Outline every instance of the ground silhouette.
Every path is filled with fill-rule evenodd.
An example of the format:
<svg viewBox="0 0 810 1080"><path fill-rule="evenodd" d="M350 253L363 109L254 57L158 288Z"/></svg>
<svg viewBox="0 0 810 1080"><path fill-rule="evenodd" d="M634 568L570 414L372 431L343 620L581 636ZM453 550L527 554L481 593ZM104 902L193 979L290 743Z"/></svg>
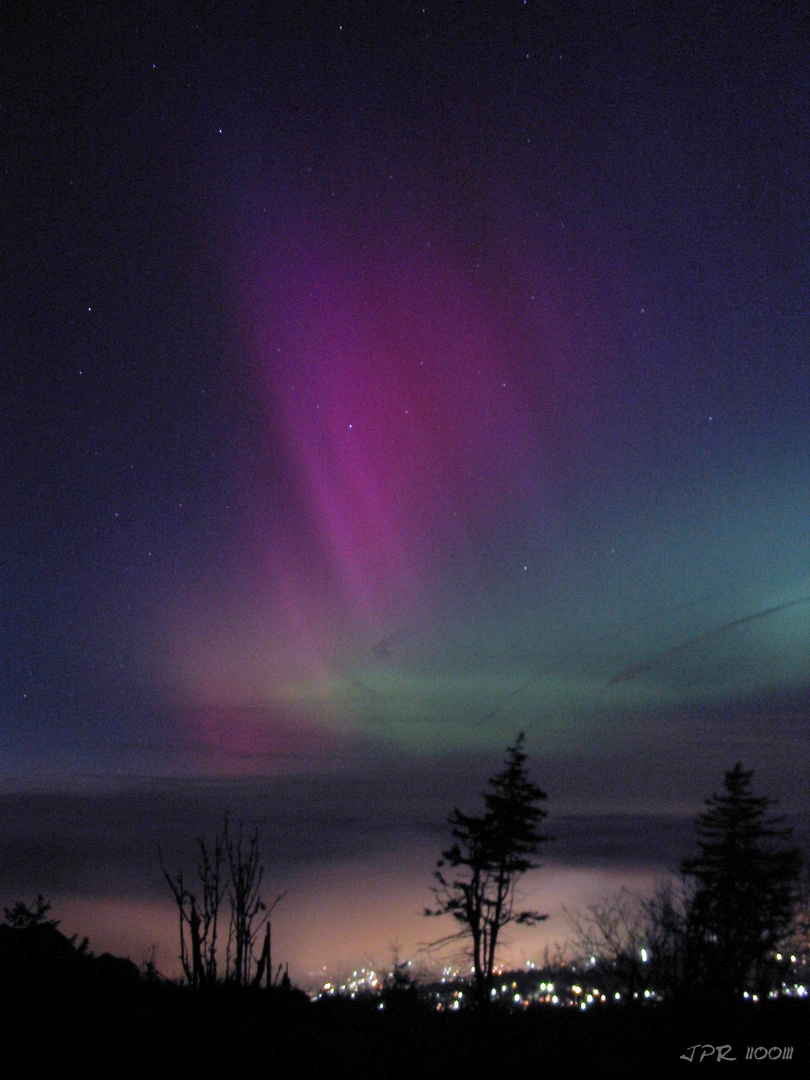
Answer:
<svg viewBox="0 0 810 1080"><path fill-rule="evenodd" d="M101 1074L123 1078L169 1073L207 1077L345 1077L371 1073L377 1077L464 1078L536 1071L559 1077L591 1075L682 1076L691 1064L682 1058L693 1046L729 1046L729 1054L744 1060L748 1047L793 1047L792 1063L810 1060L810 1008L805 1000L785 1000L707 1013L659 1004L633 1010L615 1006L587 1011L537 1006L516 1011L496 1007L483 1016L477 1011L439 1012L411 988L356 1000L338 997L315 1002L286 983L270 990L225 984L197 989L140 973L131 961L105 954L95 958L86 943L67 938L54 925L0 926L0 1020L8 1077L86 1077Z"/></svg>

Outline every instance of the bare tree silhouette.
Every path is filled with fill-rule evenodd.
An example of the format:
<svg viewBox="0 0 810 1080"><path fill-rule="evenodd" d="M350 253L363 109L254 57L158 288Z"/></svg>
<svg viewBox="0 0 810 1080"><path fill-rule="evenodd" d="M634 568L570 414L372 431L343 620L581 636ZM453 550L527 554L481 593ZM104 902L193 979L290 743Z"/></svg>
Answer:
<svg viewBox="0 0 810 1080"><path fill-rule="evenodd" d="M168 871L159 851L160 865L178 911L179 923L180 958L187 983L194 987L213 986L219 981L221 952L219 941L220 912L227 898L228 932L225 950L224 980L243 986L260 984L264 977L270 986L272 980L270 915L282 898L281 893L269 905L262 899L261 888L264 871L261 861L258 828L248 837L240 820L236 836L232 833L226 816L222 831L217 833L211 846L201 837L197 839L199 858L195 879L189 884L182 870L173 874ZM255 957L255 946L264 928L264 943L259 957Z"/></svg>

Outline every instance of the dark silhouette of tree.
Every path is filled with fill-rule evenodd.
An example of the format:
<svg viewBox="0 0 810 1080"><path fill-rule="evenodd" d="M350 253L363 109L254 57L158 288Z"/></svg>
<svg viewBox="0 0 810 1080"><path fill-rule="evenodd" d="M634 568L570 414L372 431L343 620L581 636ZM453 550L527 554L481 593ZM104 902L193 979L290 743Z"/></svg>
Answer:
<svg viewBox="0 0 810 1080"><path fill-rule="evenodd" d="M260 862L260 853L257 828L249 838L244 836L241 821L235 838L230 836L226 822L225 845L230 876L228 895L230 903L230 920L227 961L229 978L239 985L247 985L254 981L260 983L263 975L271 978L270 933L269 915L282 897L278 896L269 907L263 901L260 892L264 869ZM254 957L254 946L263 928L265 929L264 946L257 962ZM253 969L255 962L258 966L255 976Z"/></svg>
<svg viewBox="0 0 810 1080"><path fill-rule="evenodd" d="M182 870L173 875L167 870L160 853L161 869L174 898L179 918L180 958L187 983L192 987L214 986L219 978L218 934L220 910L226 897L228 902L228 936L226 945L224 979L242 986L259 985L264 977L270 986L272 979L269 916L281 899L281 894L268 906L260 893L264 869L261 864L258 830L246 838L241 821L236 836L232 835L226 817L223 831L216 835L210 847L203 838L196 839L200 855L195 882L188 885ZM265 932L263 947L259 958L255 956L255 944L263 928Z"/></svg>
<svg viewBox="0 0 810 1080"><path fill-rule="evenodd" d="M649 978L652 985L667 998L676 999L688 993L689 947L688 924L695 891L694 881L682 875L676 878L671 876L659 879L651 895L640 898L647 924L647 945L650 957Z"/></svg>
<svg viewBox="0 0 810 1080"><path fill-rule="evenodd" d="M745 771L739 763L724 775L724 791L705 800L707 809L696 817L698 853L682 863L682 872L693 879L695 886L687 916L688 975L697 989L717 991L725 998L733 997L749 987L760 988L767 965L791 930L795 916L802 861L799 850L791 844L792 830L784 826L784 818L767 816L775 800L751 793L752 771Z"/></svg>
<svg viewBox="0 0 810 1080"><path fill-rule="evenodd" d="M456 808L448 819L453 842L438 862L434 877L438 883L433 889L438 903L436 909L424 909L429 916L452 915L461 925L460 931L441 940L469 939L473 966L476 1002L481 1006L489 1004L497 946L502 928L508 924L533 925L547 917L537 911L520 909L515 896L515 884L528 871L539 866L536 857L540 844L551 838L538 831L548 812L539 805L547 796L527 775L523 732L508 749L504 769L489 779L487 790L483 793L484 812L481 816L468 815Z"/></svg>
<svg viewBox="0 0 810 1080"><path fill-rule="evenodd" d="M624 887L603 902L589 905L584 913L566 911L574 931L574 947L586 967L598 967L617 991L619 987L629 1003L636 999L646 980L652 953L649 946L650 924L643 897Z"/></svg>
<svg viewBox="0 0 810 1080"><path fill-rule="evenodd" d="M215 984L218 976L218 962L217 941L219 911L225 891L222 875L224 851L224 837L218 833L210 849L203 838L197 839L200 858L196 873L197 884L193 889L187 885L182 869L173 876L167 871L160 853L161 869L174 898L179 918L180 959L188 985L196 987Z"/></svg>
<svg viewBox="0 0 810 1080"><path fill-rule="evenodd" d="M792 951L805 954L810 953L810 868L805 864L800 882L796 900L796 913L793 934L789 943Z"/></svg>
<svg viewBox="0 0 810 1080"><path fill-rule="evenodd" d="M11 927L21 929L39 925L47 925L55 927L59 925L58 920L49 919L48 915L51 909L51 902L45 900L42 894L39 894L36 899L30 906L18 900L12 908L3 907L6 924Z"/></svg>
<svg viewBox="0 0 810 1080"><path fill-rule="evenodd" d="M404 1012L421 1010L422 1004L417 983L413 977L410 961L399 959L399 949L395 945L390 969L383 980L380 992L380 1002L386 1010L396 1012Z"/></svg>

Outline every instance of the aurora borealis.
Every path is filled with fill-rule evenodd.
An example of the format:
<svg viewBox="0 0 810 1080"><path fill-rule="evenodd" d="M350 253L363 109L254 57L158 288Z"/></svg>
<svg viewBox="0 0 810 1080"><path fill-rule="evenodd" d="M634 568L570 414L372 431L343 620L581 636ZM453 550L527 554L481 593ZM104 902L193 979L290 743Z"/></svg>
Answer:
<svg viewBox="0 0 810 1080"><path fill-rule="evenodd" d="M806 478L792 460L797 446L765 442L753 463L739 452L745 424L731 416L747 406L733 386L724 404L712 366L684 393L672 385L684 372L643 372L647 394L674 397L668 410L657 414L638 386L621 385L611 351L616 322L639 323L650 314L617 309L616 299L586 314L587 333L608 344L601 364L589 361L579 321L558 336L535 317L534 306L553 271L532 274L519 297L463 278L449 240L442 255L420 250L391 223L385 235L395 259L373 235L276 245L257 270L243 337L258 404L258 436L243 467L246 515L235 538L221 594L201 597L198 615L178 614L177 673L203 741L213 738L219 750L256 758L278 753L277 730L296 737L367 741L422 752L503 745L515 727L536 731L551 751L601 739L606 721L621 745L626 715L648 710L711 709L803 681L810 610L802 564ZM517 276L506 254L490 268L498 282ZM566 310L582 303L576 294L556 300ZM248 743L229 742L232 728L242 732ZM518 232L508 209L503 232Z"/></svg>
<svg viewBox="0 0 810 1080"><path fill-rule="evenodd" d="M131 813L151 837L113 891L134 903L158 893L148 853L180 827L170 792L199 785L208 823L218 802L259 822L281 865L314 882L324 860L416 866L456 801L469 800L520 729L553 814L691 812L738 758L792 814L806 814L810 694L810 475L808 22L794 6L577 4L322 4L307 1L281 16L258 4L73 9L12 19L5 46L9 84L3 356L2 777L7 798L75 796L76 849L100 855L78 835L91 822L106 836L97 792L160 792ZM21 826L2 848L10 888L70 897L100 895L39 820L35 840Z"/></svg>

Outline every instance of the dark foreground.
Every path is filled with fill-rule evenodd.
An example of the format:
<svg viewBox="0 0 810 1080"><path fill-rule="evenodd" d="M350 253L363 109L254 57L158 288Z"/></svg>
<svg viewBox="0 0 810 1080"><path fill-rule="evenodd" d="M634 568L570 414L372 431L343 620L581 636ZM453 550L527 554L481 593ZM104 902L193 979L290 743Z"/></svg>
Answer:
<svg viewBox="0 0 810 1080"><path fill-rule="evenodd" d="M810 1012L804 1002L785 1002L728 1013L692 1015L658 1006L633 1010L613 1008L583 1014L549 1008L480 1017L472 1013L438 1014L415 1007L379 1011L372 1005L338 1002L312 1004L294 995L220 991L208 995L157 985L126 993L41 994L4 1001L1 1022L5 1077L144 1077L156 1072L161 1075L235 1077L422 1077L533 1076L662 1077L721 1071L722 1075L808 1072Z"/></svg>
<svg viewBox="0 0 810 1080"><path fill-rule="evenodd" d="M810 1004L805 1000L786 1000L724 1010L711 1003L674 1008L666 1005L607 1006L586 1011L545 1006L514 1012L434 1012L411 991L390 995L380 1011L379 1000L351 1001L336 998L313 1003L295 989L247 990L225 986L196 991L141 976L129 960L81 955L54 931L40 931L36 939L47 948L33 952L22 931L5 931L0 942L0 1069L7 1080L101 1076L119 1078L173 1075L179 1077L376 1077L452 1078L499 1077L663 1077L716 1073L725 1076L810 1075Z"/></svg>

